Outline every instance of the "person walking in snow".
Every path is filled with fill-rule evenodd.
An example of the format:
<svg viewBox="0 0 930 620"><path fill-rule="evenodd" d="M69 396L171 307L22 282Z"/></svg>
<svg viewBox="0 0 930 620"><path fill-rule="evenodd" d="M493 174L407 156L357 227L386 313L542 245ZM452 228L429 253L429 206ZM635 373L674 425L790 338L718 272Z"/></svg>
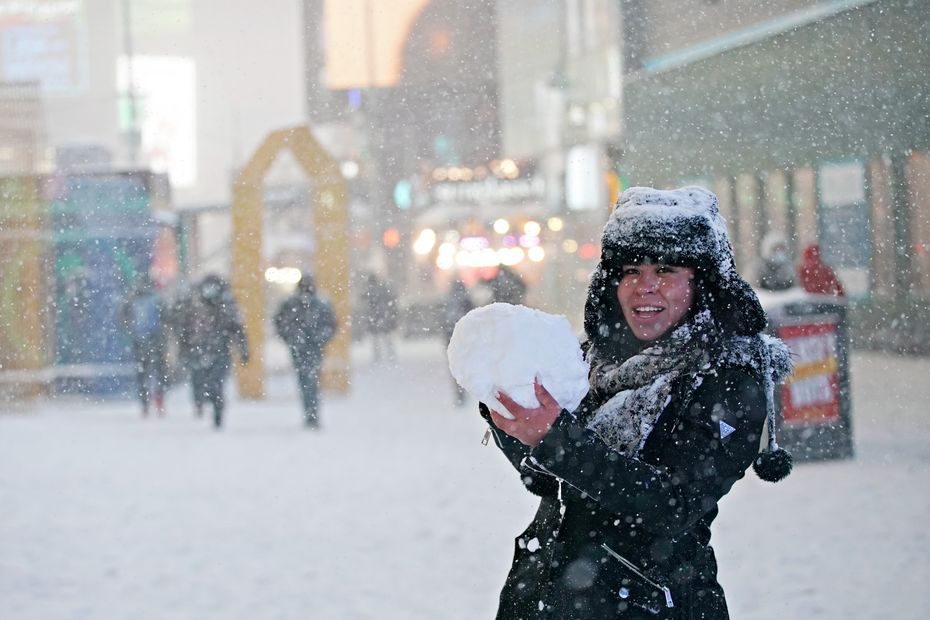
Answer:
<svg viewBox="0 0 930 620"><path fill-rule="evenodd" d="M456 279L452 283L448 292L443 301L442 313L441 317L444 340L447 350L456 324L466 313L473 309L474 305L469 296L467 288L461 279ZM454 400L456 407L465 404L466 392L453 377Z"/></svg>
<svg viewBox="0 0 930 620"><path fill-rule="evenodd" d="M795 277L790 250L786 239L779 232L768 232L764 237L761 244L760 255L761 263L758 278L758 285L760 289L771 291L783 291L792 288L795 284Z"/></svg>
<svg viewBox="0 0 930 620"><path fill-rule="evenodd" d="M396 298L387 283L372 272L367 276L367 286L365 292L367 311L368 330L371 336L373 349L373 359L377 362L386 356L389 361L393 361L396 357L392 334L398 326L398 307Z"/></svg>
<svg viewBox="0 0 930 620"><path fill-rule="evenodd" d="M845 297L844 289L833 269L822 260L819 244L811 244L803 250L802 260L798 267L798 279L805 291L812 294L829 295L840 297Z"/></svg>
<svg viewBox="0 0 930 620"><path fill-rule="evenodd" d="M165 310L161 299L148 278L144 277L136 286L120 307L119 313L121 322L130 339L136 368L137 395L141 404L143 416L147 417L152 401L159 415L164 415L164 397L168 383L168 372L166 354Z"/></svg>
<svg viewBox="0 0 930 620"><path fill-rule="evenodd" d="M169 331L174 337L177 344L177 363L181 371L188 372L190 365L190 340L188 332L190 325L191 310L194 292L193 288L185 284L178 287L172 300L167 306L167 323L169 327Z"/></svg>
<svg viewBox="0 0 930 620"><path fill-rule="evenodd" d="M522 304L526 295L526 284L520 275L511 268L505 265L501 265L498 269L497 275L489 281L489 285L492 295L492 302L499 303Z"/></svg>
<svg viewBox="0 0 930 620"><path fill-rule="evenodd" d="M297 286L296 292L281 305L274 318L277 334L288 346L297 376L302 399L305 425L309 428L319 429L319 399L320 377L324 356L324 347L336 334L337 320L329 301L318 294L313 277L308 274L303 274Z"/></svg>
<svg viewBox="0 0 930 620"><path fill-rule="evenodd" d="M225 381L231 369L233 343L238 349L240 360L244 365L249 359L249 350L238 307L226 282L219 276L210 273L197 284L190 299L182 310L186 316L180 321L179 348L183 350L190 375L194 404L198 416L202 415L204 404L211 403L213 410L213 425L218 429L222 426L225 403L224 394Z"/></svg>
<svg viewBox="0 0 930 620"><path fill-rule="evenodd" d="M667 192L637 186L623 192L603 231L601 260L591 278L584 316L590 391L576 411L562 410L543 385L535 384L539 408L524 408L501 392L497 398L515 419L510 420L480 404L497 444L517 470L527 489L541 498L534 521L516 540L512 567L500 596L497 620L621 618L722 619L729 617L709 537L719 502L752 464L760 477L775 482L790 473L791 457L775 443L773 385L791 371L788 351L783 342L762 333L767 319L754 291L736 272L733 254L715 195L697 186ZM758 452L766 421L769 429L767 449Z"/></svg>

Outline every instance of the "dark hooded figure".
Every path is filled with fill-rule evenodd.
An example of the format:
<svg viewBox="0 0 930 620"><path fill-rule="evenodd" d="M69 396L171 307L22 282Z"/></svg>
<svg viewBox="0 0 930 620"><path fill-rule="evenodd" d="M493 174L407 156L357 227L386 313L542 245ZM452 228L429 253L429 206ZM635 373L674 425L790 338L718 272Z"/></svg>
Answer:
<svg viewBox="0 0 930 620"><path fill-rule="evenodd" d="M219 276L210 273L197 284L183 311L186 315L180 322L179 340L190 374L195 407L198 415L202 414L203 405L212 403L214 427L222 427L224 407L224 384L231 368L233 343L237 346L241 362L248 363L249 350L238 307L227 283Z"/></svg>
<svg viewBox="0 0 930 620"><path fill-rule="evenodd" d="M191 358L189 331L191 312L195 290L192 286L183 285L178 288L172 301L167 307L167 317L170 330L175 336L178 344L177 354L178 358L178 364L185 372L189 372Z"/></svg>
<svg viewBox="0 0 930 620"><path fill-rule="evenodd" d="M772 291L782 291L787 290L795 286L795 279L794 268L787 240L778 232L770 232L764 236L761 244L760 255L761 263L758 278L758 285L760 289Z"/></svg>
<svg viewBox="0 0 930 620"><path fill-rule="evenodd" d="M542 498L534 521L515 541L513 565L500 597L497 619L725 619L729 616L709 538L720 500L752 464L762 478L775 482L790 473L790 455L778 448L770 429L768 447L760 455L760 442L767 421L774 430L773 385L790 371L788 352L783 342L761 333L767 319L754 291L735 271L732 251L715 195L697 186L668 192L638 187L624 191L603 232L601 262L592 276L585 308L585 357L590 366L590 391L576 411L562 410L542 385L535 386L540 407L525 409L504 394L497 397L516 419L509 420L481 405L498 445L518 471L527 489Z"/></svg>
<svg viewBox="0 0 930 620"><path fill-rule="evenodd" d="M302 399L305 425L310 428L319 428L319 396L320 374L323 362L325 346L336 333L337 323L335 315L329 302L317 293L313 277L308 274L303 274L293 295L284 302L276 313L274 320L277 333L288 346L297 376Z"/></svg>
<svg viewBox="0 0 930 620"><path fill-rule="evenodd" d="M143 416L148 416L151 401L160 415L164 415L164 396L168 383L168 369L166 361L166 311L163 303L147 276L139 282L120 307L120 317L123 327L130 339L136 367L137 394L141 404Z"/></svg>
<svg viewBox="0 0 930 620"><path fill-rule="evenodd" d="M488 282L492 293L492 302L498 303L522 304L526 295L526 284L520 275L512 269L505 265L501 265L495 277Z"/></svg>
<svg viewBox="0 0 930 620"><path fill-rule="evenodd" d="M474 307L465 284L461 279L456 279L452 283L448 292L443 301L442 313L441 317L444 342L447 349L451 339L456 323ZM466 397L466 391L453 379L454 401L457 406L464 405Z"/></svg>
<svg viewBox="0 0 930 620"><path fill-rule="evenodd" d="M389 362L393 361L396 357L392 334L398 326L399 310L396 297L388 284L374 273L370 273L367 278L365 294L367 306L367 315L368 327L372 341L374 362L380 361L385 354Z"/></svg>

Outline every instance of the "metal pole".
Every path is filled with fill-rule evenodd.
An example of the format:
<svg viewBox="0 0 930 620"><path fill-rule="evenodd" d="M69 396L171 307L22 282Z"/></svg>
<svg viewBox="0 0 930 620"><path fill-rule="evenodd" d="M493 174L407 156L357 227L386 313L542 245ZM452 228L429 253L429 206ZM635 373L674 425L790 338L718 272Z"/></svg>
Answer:
<svg viewBox="0 0 930 620"><path fill-rule="evenodd" d="M754 243L757 248L761 248L761 243L767 233L769 228L768 207L766 203L766 177L763 172L757 171L754 176L754 205L755 209L754 218L754 234L755 238ZM758 249L754 256L754 258L758 258Z"/></svg>
<svg viewBox="0 0 930 620"><path fill-rule="evenodd" d="M730 208L731 240L737 265L741 262L740 258L742 254L742 239L740 206L738 196L737 180L735 176L729 176L727 179L727 185Z"/></svg>
<svg viewBox="0 0 930 620"><path fill-rule="evenodd" d="M375 44L375 0L364 0L364 7L367 84L365 90L365 100L363 112L368 140L367 192L371 211L371 217L368 225L371 232L372 246L376 254L376 262L385 266L387 258L382 242L382 233L385 226L392 224L389 220L391 213L385 206L386 200L383 188L384 180L382 176L384 168L382 159L384 144L383 128L379 117L381 104L377 84L377 74Z"/></svg>
<svg viewBox="0 0 930 620"><path fill-rule="evenodd" d="M127 90L126 94L128 106L128 119L127 142L129 163L134 167L138 162L137 96L135 89L133 69L133 61L134 57L131 12L131 0L123 0L122 5L124 45L124 52L126 59Z"/></svg>
<svg viewBox="0 0 930 620"><path fill-rule="evenodd" d="M783 171L784 182L786 217L786 229L790 253L793 261L798 257L797 220L798 217L794 183L794 171L791 167Z"/></svg>
<svg viewBox="0 0 930 620"><path fill-rule="evenodd" d="M907 180L907 156L903 153L896 153L891 156L891 185L895 256L895 299L900 302L906 300L910 293L913 282L913 274L911 258L911 230Z"/></svg>

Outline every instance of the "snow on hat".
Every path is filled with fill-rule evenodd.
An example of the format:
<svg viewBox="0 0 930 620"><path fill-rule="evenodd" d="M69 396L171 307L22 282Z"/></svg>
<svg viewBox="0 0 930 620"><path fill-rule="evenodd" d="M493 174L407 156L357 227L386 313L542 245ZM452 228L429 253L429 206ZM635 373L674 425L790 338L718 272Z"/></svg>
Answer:
<svg viewBox="0 0 930 620"><path fill-rule="evenodd" d="M711 192L700 187L691 186L675 190L659 190L643 187L633 187L623 192L603 231L601 265L618 276L623 264L635 264L647 259L660 262L698 267L703 273L703 285L711 296L712 309L716 319L729 330L742 335L756 334L765 328L766 317L758 298L750 286L736 271L733 251L719 207L717 197Z"/></svg>
<svg viewBox="0 0 930 620"><path fill-rule="evenodd" d="M585 330L590 340L595 343L616 337L624 325L615 321L620 312L615 285L622 277L622 265L649 261L697 267L702 300L725 333L741 336L753 336L761 333L767 325L766 315L753 288L736 272L734 254L719 207L718 198L711 192L696 185L674 190L660 190L644 187L634 187L622 192L603 232L601 261L592 276L584 316ZM752 464L760 478L774 482L788 475L791 469L791 455L778 447L774 435L775 424L773 382L785 374L784 365L790 370L790 361L774 360L772 354L778 347L766 346L767 370L763 373L768 399L769 446Z"/></svg>

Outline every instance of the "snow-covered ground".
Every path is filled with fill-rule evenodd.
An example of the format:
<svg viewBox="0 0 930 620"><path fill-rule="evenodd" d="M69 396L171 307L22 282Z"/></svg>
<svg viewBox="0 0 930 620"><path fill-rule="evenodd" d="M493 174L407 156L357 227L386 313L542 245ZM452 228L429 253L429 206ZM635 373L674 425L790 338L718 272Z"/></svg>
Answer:
<svg viewBox="0 0 930 620"><path fill-rule="evenodd" d="M439 342L404 343L397 364L372 366L367 349L356 349L352 394L324 398L322 433L302 430L292 377L274 377L266 402L231 402L226 429L218 433L192 415L184 390L170 394L168 417L142 420L131 402L50 401L0 416L0 617L16 620L91 619L375 619L470 620L493 617L497 593L509 565L513 538L531 518L535 503L494 448L480 445L484 425L472 407L455 409ZM773 486L748 475L724 501L713 536L734 620L930 618L930 359L855 354L852 369L857 457L850 461L802 464L788 480Z"/></svg>

